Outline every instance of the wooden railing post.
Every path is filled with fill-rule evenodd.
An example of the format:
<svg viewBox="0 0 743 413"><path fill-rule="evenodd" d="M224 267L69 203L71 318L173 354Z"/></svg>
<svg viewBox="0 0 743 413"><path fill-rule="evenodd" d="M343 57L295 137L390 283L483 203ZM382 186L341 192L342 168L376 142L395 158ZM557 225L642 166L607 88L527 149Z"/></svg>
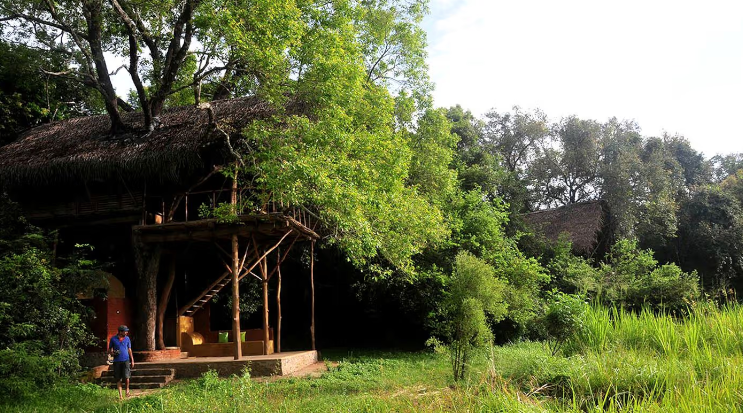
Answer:
<svg viewBox="0 0 743 413"><path fill-rule="evenodd" d="M238 238L238 234L232 234L232 277L233 297L232 304L233 326L234 356L234 360L239 360L242 355L241 349L242 345L241 341L240 326L239 295L239 281L240 267ZM235 174L233 178L231 200L236 212L237 193L237 170L235 170Z"/></svg>
<svg viewBox="0 0 743 413"><path fill-rule="evenodd" d="M310 268L311 290L311 334L312 350L316 350L315 333L315 299L314 276L314 245L316 241L312 240L311 245L311 257Z"/></svg>

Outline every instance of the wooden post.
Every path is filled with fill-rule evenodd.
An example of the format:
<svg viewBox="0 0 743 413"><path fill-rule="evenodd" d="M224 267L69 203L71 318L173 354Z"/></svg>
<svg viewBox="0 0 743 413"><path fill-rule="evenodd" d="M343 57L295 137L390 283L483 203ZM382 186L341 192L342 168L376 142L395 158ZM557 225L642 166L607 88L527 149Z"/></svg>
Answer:
<svg viewBox="0 0 743 413"><path fill-rule="evenodd" d="M265 255L262 260L261 269L263 289L263 325L264 347L264 353L265 355L269 354L269 337L270 339L269 330L269 320L268 303L269 305L268 296L268 282L267 259Z"/></svg>
<svg viewBox="0 0 743 413"><path fill-rule="evenodd" d="M136 317L133 332L133 349L139 350L152 351L156 349L156 335L157 291L156 291L161 252L161 244L150 245L143 243L137 234L133 234L133 245L135 262L138 276L136 288Z"/></svg>
<svg viewBox="0 0 743 413"><path fill-rule="evenodd" d="M176 262L177 256L173 253L170 264L168 278L161 294L157 309L157 347L160 351L165 349L164 336L164 316L166 311L176 274Z"/></svg>
<svg viewBox="0 0 743 413"><path fill-rule="evenodd" d="M241 346L240 321L239 298L239 278L240 268L238 234L232 234L232 282L233 296L232 305L233 325L234 359L239 360L242 356ZM237 193L237 170L235 170L235 175L233 179L232 186L231 202L235 213L237 209L236 201Z"/></svg>
<svg viewBox="0 0 743 413"><path fill-rule="evenodd" d="M281 351L281 331L282 321L281 298L282 278L280 266L281 266L281 253L279 248L277 255L277 274L278 278L277 283L278 283L277 290L277 331L275 335L276 341L276 350L279 354Z"/></svg>
<svg viewBox="0 0 743 413"><path fill-rule="evenodd" d="M311 243L311 258L310 267L311 289L311 334L312 350L316 350L315 335L315 299L314 276L314 246L315 242L314 239Z"/></svg>

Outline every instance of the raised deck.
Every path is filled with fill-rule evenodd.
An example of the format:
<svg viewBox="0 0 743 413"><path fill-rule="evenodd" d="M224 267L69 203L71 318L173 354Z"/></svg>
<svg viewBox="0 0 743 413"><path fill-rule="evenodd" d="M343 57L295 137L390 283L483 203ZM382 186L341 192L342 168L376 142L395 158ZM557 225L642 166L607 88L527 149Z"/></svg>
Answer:
<svg viewBox="0 0 743 413"><path fill-rule="evenodd" d="M145 369L175 369L175 378L179 379L200 377L204 373L210 370L214 370L221 376L228 376L234 374L241 374L245 368L249 367L251 376L257 377L262 376L274 376L287 375L318 362L318 351L297 351L277 353L269 355L247 356L237 360L231 357L194 357L182 359L165 360L154 362L138 362L135 367Z"/></svg>

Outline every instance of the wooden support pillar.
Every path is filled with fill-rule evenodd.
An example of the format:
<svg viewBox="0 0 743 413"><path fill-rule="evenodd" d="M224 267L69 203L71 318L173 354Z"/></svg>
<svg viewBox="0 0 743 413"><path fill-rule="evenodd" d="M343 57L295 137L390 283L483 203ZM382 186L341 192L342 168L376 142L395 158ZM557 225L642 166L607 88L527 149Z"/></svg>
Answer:
<svg viewBox="0 0 743 413"><path fill-rule="evenodd" d="M277 267L276 269L278 278L277 283L278 284L277 289L277 331L275 336L276 340L276 350L279 354L281 351L281 333L282 321L281 298L282 278L280 265L281 267L281 254L280 249L277 254Z"/></svg>
<svg viewBox="0 0 743 413"><path fill-rule="evenodd" d="M157 309L157 349L161 350L165 350L164 335L164 317L170 297L176 274L176 263L177 255L173 253L168 272L168 278L161 294Z"/></svg>
<svg viewBox="0 0 743 413"><path fill-rule="evenodd" d="M136 266L138 275L136 291L136 317L133 330L133 348L137 350L152 351L156 349L156 317L158 301L156 292L161 252L161 244L149 245L142 242L137 235L133 235L133 246Z"/></svg>
<svg viewBox="0 0 743 413"><path fill-rule="evenodd" d="M267 257L264 255L262 259L261 268L262 279L263 289L263 326L264 348L264 353L265 355L269 354L270 343L269 342L270 335L269 334L269 315L268 306L269 302L268 297L268 280L267 261Z"/></svg>
<svg viewBox="0 0 743 413"><path fill-rule="evenodd" d="M238 248L238 236L234 233L232 236L232 253L233 257L232 276L232 288L233 292L232 307L232 315L233 317L232 324L234 348L234 359L238 360L242 357L241 346L240 318L239 301L239 272L240 268Z"/></svg>
<svg viewBox="0 0 743 413"><path fill-rule="evenodd" d="M234 359L239 360L242 356L241 345L240 319L239 300L239 276L241 267L239 257L239 243L237 234L233 234L231 239L232 247L232 288L233 292L232 309L232 315L233 317L232 324L234 348ZM234 209L234 213L237 213L237 171L236 169L232 184L231 202Z"/></svg>
<svg viewBox="0 0 743 413"><path fill-rule="evenodd" d="M314 276L314 246L315 242L314 239L311 243L311 256L310 269L311 291L311 334L312 350L316 350L315 333L315 299Z"/></svg>

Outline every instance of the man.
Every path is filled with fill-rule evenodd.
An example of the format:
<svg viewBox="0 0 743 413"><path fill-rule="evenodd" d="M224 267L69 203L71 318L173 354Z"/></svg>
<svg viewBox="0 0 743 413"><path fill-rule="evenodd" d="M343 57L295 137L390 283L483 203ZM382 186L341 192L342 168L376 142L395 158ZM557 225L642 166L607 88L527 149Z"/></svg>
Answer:
<svg viewBox="0 0 743 413"><path fill-rule="evenodd" d="M114 376L117 381L117 385L120 399L123 399L122 392L122 380L126 381L126 396L129 397L129 385L131 373L130 367L134 368L134 362L130 339L128 336L129 328L125 325L121 325L118 329L118 334L111 337L109 344L109 353L114 357L113 362Z"/></svg>

